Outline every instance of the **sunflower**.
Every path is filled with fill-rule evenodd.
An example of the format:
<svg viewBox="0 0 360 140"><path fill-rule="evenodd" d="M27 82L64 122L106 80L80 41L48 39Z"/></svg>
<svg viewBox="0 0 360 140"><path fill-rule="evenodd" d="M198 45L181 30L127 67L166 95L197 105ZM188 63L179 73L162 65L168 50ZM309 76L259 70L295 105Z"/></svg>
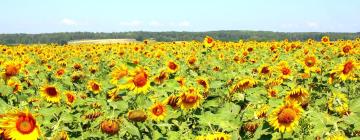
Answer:
<svg viewBox="0 0 360 140"><path fill-rule="evenodd" d="M49 102L55 103L59 103L60 102L61 94L58 87L55 85L46 85L41 88L41 96L47 98L45 99Z"/></svg>
<svg viewBox="0 0 360 140"><path fill-rule="evenodd" d="M148 90L150 86L149 75L147 71L143 68L137 67L133 72L132 70L131 75L132 77L130 81L129 80L130 84L129 89L134 91L136 93L146 93Z"/></svg>
<svg viewBox="0 0 360 140"><path fill-rule="evenodd" d="M341 48L340 46L340 54L342 55L346 55L351 54L353 50L352 51L353 45L350 43L345 43L344 46L343 44Z"/></svg>
<svg viewBox="0 0 360 140"><path fill-rule="evenodd" d="M260 66L257 70L260 76L263 77L271 77L272 71L272 67L271 69L270 65L266 64L264 64Z"/></svg>
<svg viewBox="0 0 360 140"><path fill-rule="evenodd" d="M190 110L198 108L200 106L200 102L203 100L203 96L199 93L199 91L193 88L189 88L187 92L182 92L184 93L180 94L178 104L181 108L181 109L186 110Z"/></svg>
<svg viewBox="0 0 360 140"><path fill-rule="evenodd" d="M5 62L3 65L4 67L4 71L2 73L3 77L8 79L9 78L13 76L15 76L19 74L21 70L22 66L22 65L23 64L18 61L7 61L9 62Z"/></svg>
<svg viewBox="0 0 360 140"><path fill-rule="evenodd" d="M161 84L165 82L164 81L168 79L168 77L169 77L167 72L165 71L161 71L159 75L154 78L154 82L157 84Z"/></svg>
<svg viewBox="0 0 360 140"><path fill-rule="evenodd" d="M115 84L113 85L117 85L120 82L121 84L121 81L118 80L123 80L127 75L128 77L129 71L128 73L128 68L124 65L120 65L119 67L115 67L113 71L111 73L111 78L110 83ZM128 87L123 87L126 88Z"/></svg>
<svg viewBox="0 0 360 140"><path fill-rule="evenodd" d="M255 117L255 119L266 118L267 116L267 114L269 107L268 105L263 105L258 109L260 110L255 111L254 115Z"/></svg>
<svg viewBox="0 0 360 140"><path fill-rule="evenodd" d="M18 80L14 78L12 78L7 81L7 85L13 88L13 93L17 93L21 92L23 88L21 82Z"/></svg>
<svg viewBox="0 0 360 140"><path fill-rule="evenodd" d="M281 74L281 78L285 79L289 79L290 75L291 77L292 72L291 68L289 66L287 61L283 61L279 62L279 63L277 67L278 70Z"/></svg>
<svg viewBox="0 0 360 140"><path fill-rule="evenodd" d="M200 77L196 79L196 81L204 90L206 93L209 89L209 83L207 79L202 77Z"/></svg>
<svg viewBox="0 0 360 140"><path fill-rule="evenodd" d="M53 136L51 140L70 140L70 139L66 131L62 131L58 132L55 136Z"/></svg>
<svg viewBox="0 0 360 140"><path fill-rule="evenodd" d="M167 61L166 65L167 67L167 71L171 73L173 73L177 72L180 68L180 66L173 61L172 60L168 60L170 61Z"/></svg>
<svg viewBox="0 0 360 140"><path fill-rule="evenodd" d="M0 117L0 128L3 131L5 138L16 140L37 140L40 136L40 130L39 126L36 121L36 120L31 113L26 110L27 111L21 111L15 110L17 111L7 113L2 116L4 117Z"/></svg>
<svg viewBox="0 0 360 140"><path fill-rule="evenodd" d="M178 83L180 86L180 87L184 87L186 83L185 81L186 81L184 77L176 77L175 79Z"/></svg>
<svg viewBox="0 0 360 140"><path fill-rule="evenodd" d="M61 78L63 74L64 76L65 73L65 69L63 68L61 68L57 70L55 74L56 79L57 78Z"/></svg>
<svg viewBox="0 0 360 140"><path fill-rule="evenodd" d="M66 104L70 105L71 106L74 102L76 99L76 98L75 94L71 91L65 91L64 94L66 98L65 102L66 100Z"/></svg>
<svg viewBox="0 0 360 140"><path fill-rule="evenodd" d="M326 140L347 140L348 139L345 135L344 133L340 132L336 132L331 135L327 137L326 136Z"/></svg>
<svg viewBox="0 0 360 140"><path fill-rule="evenodd" d="M207 47L213 47L215 44L214 39L211 37L207 36L205 37L203 43L204 41L204 46Z"/></svg>
<svg viewBox="0 0 360 140"><path fill-rule="evenodd" d="M163 120L166 115L167 109L166 111L166 106L163 104L158 102L154 104L149 108L149 110L151 115L150 115L152 119L158 121Z"/></svg>
<svg viewBox="0 0 360 140"><path fill-rule="evenodd" d="M197 57L192 55L188 57L187 60L187 64L190 66L194 66L195 65L197 61Z"/></svg>
<svg viewBox="0 0 360 140"><path fill-rule="evenodd" d="M272 87L280 85L283 83L283 79L281 78L271 78L265 82L265 86L269 88Z"/></svg>
<svg viewBox="0 0 360 140"><path fill-rule="evenodd" d="M330 72L332 75L333 73L337 76L342 80L344 81L348 79L350 80L354 80L358 79L356 77L357 75L356 70L359 69L360 64L353 59L350 59L341 64L335 69Z"/></svg>
<svg viewBox="0 0 360 140"><path fill-rule="evenodd" d="M250 78L245 78L241 80L234 85L230 88L230 93L234 93L240 91L244 91L245 89L252 88L256 83L256 81L254 79Z"/></svg>
<svg viewBox="0 0 360 140"><path fill-rule="evenodd" d="M90 82L89 80L87 85L88 91L89 89L92 93L97 94L100 92L101 92L102 88L100 83L99 83L94 80L90 80Z"/></svg>
<svg viewBox="0 0 360 140"><path fill-rule="evenodd" d="M194 139L197 140L231 140L231 135L221 132L215 132L215 133L207 135L202 136L198 136Z"/></svg>
<svg viewBox="0 0 360 140"><path fill-rule="evenodd" d="M330 42L330 40L328 36L324 36L321 38L321 42L325 44L329 44Z"/></svg>
<svg viewBox="0 0 360 140"><path fill-rule="evenodd" d="M299 120L303 111L303 110L299 105L294 103L289 103L291 104L287 104L283 105L272 111L271 115L269 117L269 122L271 126L283 133L284 131L289 132L293 131L296 125L298 125Z"/></svg>
<svg viewBox="0 0 360 140"><path fill-rule="evenodd" d="M341 93L333 93L333 94L328 100L327 105L329 110L333 112L337 113L341 115L344 115L348 113L349 109L348 102L349 102L345 94Z"/></svg>
<svg viewBox="0 0 360 140"><path fill-rule="evenodd" d="M310 74L310 72L320 72L321 70L319 66L318 68L319 63L319 59L318 61L317 58L315 56L311 55L307 55L301 63L302 64L304 68L304 72L307 74Z"/></svg>
<svg viewBox="0 0 360 140"><path fill-rule="evenodd" d="M168 105L170 105L173 109L177 109L179 106L178 105L179 97L175 96L176 95L172 95L168 97L167 98L164 102L165 103Z"/></svg>
<svg viewBox="0 0 360 140"><path fill-rule="evenodd" d="M269 88L267 89L268 97L277 97L278 91L278 90L271 88Z"/></svg>
<svg viewBox="0 0 360 140"><path fill-rule="evenodd" d="M304 101L306 101L309 96L309 92L305 89L301 87L298 87L294 89L290 91L289 91L285 98L285 102L289 102L290 103L294 102L299 103L304 103Z"/></svg>

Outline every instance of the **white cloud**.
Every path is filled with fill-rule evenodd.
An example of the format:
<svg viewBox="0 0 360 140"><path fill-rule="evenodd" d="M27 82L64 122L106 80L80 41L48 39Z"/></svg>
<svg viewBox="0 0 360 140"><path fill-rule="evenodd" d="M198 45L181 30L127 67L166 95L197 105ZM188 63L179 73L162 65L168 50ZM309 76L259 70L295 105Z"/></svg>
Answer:
<svg viewBox="0 0 360 140"><path fill-rule="evenodd" d="M120 22L121 27L122 26L137 27L141 26L142 24L142 22L137 20L132 20L134 21L130 21Z"/></svg>
<svg viewBox="0 0 360 140"><path fill-rule="evenodd" d="M61 20L61 23L64 25L71 26L75 26L79 25L78 22L75 21L67 18L65 18Z"/></svg>

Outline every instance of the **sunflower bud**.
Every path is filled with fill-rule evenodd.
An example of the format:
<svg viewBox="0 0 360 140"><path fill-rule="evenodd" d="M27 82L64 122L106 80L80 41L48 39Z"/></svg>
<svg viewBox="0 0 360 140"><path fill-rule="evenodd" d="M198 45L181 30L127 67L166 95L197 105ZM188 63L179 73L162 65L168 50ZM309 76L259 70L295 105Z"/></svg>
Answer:
<svg viewBox="0 0 360 140"><path fill-rule="evenodd" d="M130 111L128 114L128 119L132 121L138 122L142 122L146 120L147 118L146 113L144 111L140 110L133 110L135 111Z"/></svg>

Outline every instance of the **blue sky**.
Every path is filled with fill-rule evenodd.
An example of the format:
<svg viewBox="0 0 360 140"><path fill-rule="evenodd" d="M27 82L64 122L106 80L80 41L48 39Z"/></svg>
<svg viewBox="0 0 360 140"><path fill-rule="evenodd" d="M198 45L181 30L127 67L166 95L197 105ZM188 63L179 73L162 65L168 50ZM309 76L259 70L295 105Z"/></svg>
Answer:
<svg viewBox="0 0 360 140"><path fill-rule="evenodd" d="M169 0L0 0L0 33L38 33L61 32L87 31L96 32L148 31L201 31L224 30L259 30L289 32L360 32L360 0L258 0Z"/></svg>

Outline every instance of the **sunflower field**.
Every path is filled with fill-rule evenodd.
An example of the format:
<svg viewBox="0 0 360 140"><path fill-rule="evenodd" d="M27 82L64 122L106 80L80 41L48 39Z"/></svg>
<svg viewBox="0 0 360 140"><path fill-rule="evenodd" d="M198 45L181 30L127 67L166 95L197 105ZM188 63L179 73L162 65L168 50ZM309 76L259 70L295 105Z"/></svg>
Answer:
<svg viewBox="0 0 360 140"><path fill-rule="evenodd" d="M223 42L207 36L204 41L164 42L143 41L145 42L121 44L74 44L61 46L53 44L43 45L39 44L10 46L0 46L0 139L25 140L47 139L54 140L83 139L89 140L114 139L207 140L270 139L323 139L336 140L360 138L360 39L331 41L329 37L325 36L319 42L311 39L307 41L275 41L263 42L253 41Z"/></svg>

